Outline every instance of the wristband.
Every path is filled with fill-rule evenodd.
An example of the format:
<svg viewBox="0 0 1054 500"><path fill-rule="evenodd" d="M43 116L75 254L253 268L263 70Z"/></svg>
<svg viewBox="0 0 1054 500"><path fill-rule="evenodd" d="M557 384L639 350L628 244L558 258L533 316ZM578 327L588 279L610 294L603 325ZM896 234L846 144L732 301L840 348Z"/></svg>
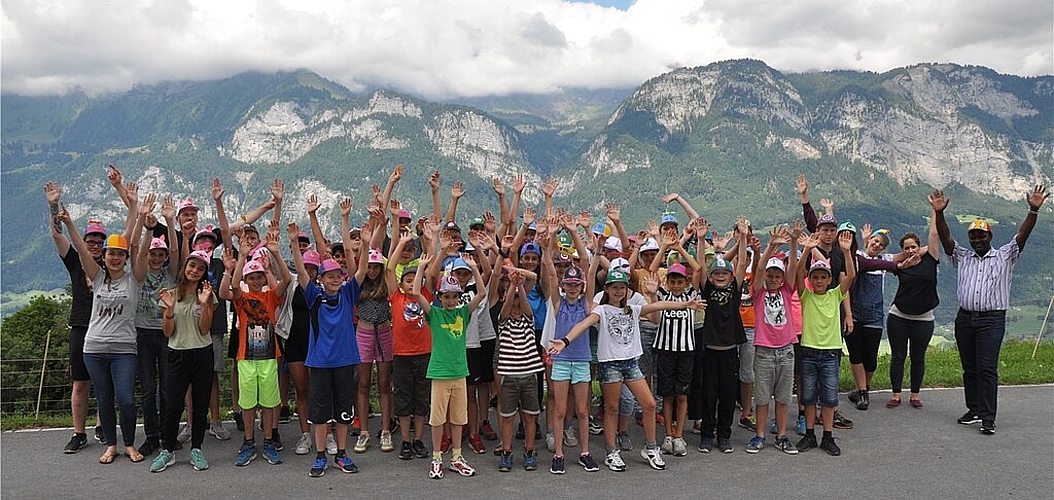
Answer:
<svg viewBox="0 0 1054 500"><path fill-rule="evenodd" d="M1029 214L1038 215L1038 209L1033 209L1029 211Z"/></svg>
<svg viewBox="0 0 1054 500"><path fill-rule="evenodd" d="M561 338L560 340L564 342L565 347L569 346L570 341L566 337Z"/></svg>

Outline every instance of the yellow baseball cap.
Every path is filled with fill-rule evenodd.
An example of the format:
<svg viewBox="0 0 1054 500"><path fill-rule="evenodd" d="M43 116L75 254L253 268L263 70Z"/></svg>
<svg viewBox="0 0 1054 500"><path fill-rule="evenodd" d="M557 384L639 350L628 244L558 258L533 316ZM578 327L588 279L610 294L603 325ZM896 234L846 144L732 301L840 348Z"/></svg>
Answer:
<svg viewBox="0 0 1054 500"><path fill-rule="evenodd" d="M990 233L992 232L989 224L986 219L978 218L968 226L968 231L979 230L985 231Z"/></svg>

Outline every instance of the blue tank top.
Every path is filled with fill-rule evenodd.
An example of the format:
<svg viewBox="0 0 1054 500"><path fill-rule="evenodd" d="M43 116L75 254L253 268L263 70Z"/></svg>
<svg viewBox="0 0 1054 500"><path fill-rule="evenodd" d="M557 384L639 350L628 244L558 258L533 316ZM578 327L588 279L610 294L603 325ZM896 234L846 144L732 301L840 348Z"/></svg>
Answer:
<svg viewBox="0 0 1054 500"><path fill-rule="evenodd" d="M574 304L570 304L565 297L561 297L559 307L556 313L556 323L554 335L554 339L564 338L574 325L586 317L585 298L581 298ZM592 359L588 335L581 335L552 358L556 361L588 362Z"/></svg>
<svg viewBox="0 0 1054 500"><path fill-rule="evenodd" d="M541 292L541 287L540 283L536 283L527 294L527 300L533 312L534 320L534 330L541 331L545 323L547 310L545 299Z"/></svg>

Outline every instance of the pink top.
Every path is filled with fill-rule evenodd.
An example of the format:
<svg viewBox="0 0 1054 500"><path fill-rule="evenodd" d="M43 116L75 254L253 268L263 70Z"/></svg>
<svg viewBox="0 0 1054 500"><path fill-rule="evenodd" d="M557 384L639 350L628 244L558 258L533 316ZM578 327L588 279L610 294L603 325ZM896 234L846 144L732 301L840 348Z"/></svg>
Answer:
<svg viewBox="0 0 1054 500"><path fill-rule="evenodd" d="M781 287L774 291L764 288L753 290L753 305L755 316L755 345L770 348L780 348L794 343L797 339L797 331L793 315L794 292L790 284L785 282ZM800 317L800 302L798 305Z"/></svg>

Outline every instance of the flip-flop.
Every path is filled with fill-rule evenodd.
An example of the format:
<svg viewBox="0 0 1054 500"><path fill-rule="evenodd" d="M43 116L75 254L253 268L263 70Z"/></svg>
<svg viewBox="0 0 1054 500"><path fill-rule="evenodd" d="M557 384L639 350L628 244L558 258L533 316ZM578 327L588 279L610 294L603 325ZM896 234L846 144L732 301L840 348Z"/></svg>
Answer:
<svg viewBox="0 0 1054 500"><path fill-rule="evenodd" d="M104 465L113 463L115 459L118 455L117 453L112 454L110 453L104 453L99 459L99 463Z"/></svg>
<svg viewBox="0 0 1054 500"><path fill-rule="evenodd" d="M137 463L141 462L145 460L145 456L138 452L138 451L133 454L131 453L126 453L126 454L131 462L136 463Z"/></svg>

